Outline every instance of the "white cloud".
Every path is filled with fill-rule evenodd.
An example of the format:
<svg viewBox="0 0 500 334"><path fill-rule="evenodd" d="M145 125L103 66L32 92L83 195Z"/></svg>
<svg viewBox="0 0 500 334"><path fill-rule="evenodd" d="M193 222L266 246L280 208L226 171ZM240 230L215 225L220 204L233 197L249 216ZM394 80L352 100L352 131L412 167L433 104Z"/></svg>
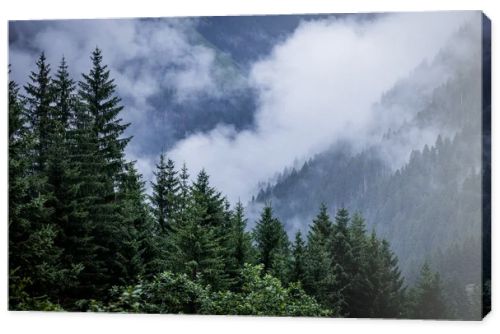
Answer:
<svg viewBox="0 0 500 334"><path fill-rule="evenodd" d="M215 54L213 50L203 47L195 46L187 55L187 57L182 57L182 69L180 70L167 73L166 79L172 81L177 90L176 98L181 103L191 98L192 95L205 94L209 95L217 93L216 85L214 82L212 66L214 66Z"/></svg>
<svg viewBox="0 0 500 334"><path fill-rule="evenodd" d="M285 42L276 46L270 55L253 66L251 78L260 95L255 129L236 133L232 128L220 126L206 134L196 134L178 143L168 154L179 162L185 161L193 174L204 167L211 176L212 182L233 201L239 199L248 200L259 181L265 181L298 158L306 158L327 148L333 141L343 139L363 147L372 139L372 131L380 116L372 106L389 89L425 59L432 59L450 37L471 14L462 12L423 13L383 15L369 21L356 21L351 19L323 20L304 23Z"/></svg>

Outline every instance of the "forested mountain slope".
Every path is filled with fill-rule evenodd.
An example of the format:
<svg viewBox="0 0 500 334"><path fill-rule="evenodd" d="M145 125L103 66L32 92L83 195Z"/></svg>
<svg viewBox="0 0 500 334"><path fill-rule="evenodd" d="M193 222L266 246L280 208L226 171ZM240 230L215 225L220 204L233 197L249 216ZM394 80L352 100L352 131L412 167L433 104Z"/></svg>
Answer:
<svg viewBox="0 0 500 334"><path fill-rule="evenodd" d="M381 116L380 126L374 128L374 140L361 151L345 143L338 143L325 152L309 160L300 168L287 171L263 188L252 202L254 206L270 202L291 233L297 230L306 230L316 210L315 203L323 202L331 208L345 207L352 211L361 210L367 219L367 224L390 242L400 260L403 272L411 283L417 274L410 269L427 259L447 278L454 277L461 286L480 283L481 183L481 111L480 76L481 66L479 48L465 48L478 32L470 27L463 27L448 46L430 63L424 63L388 91L374 107Z"/></svg>

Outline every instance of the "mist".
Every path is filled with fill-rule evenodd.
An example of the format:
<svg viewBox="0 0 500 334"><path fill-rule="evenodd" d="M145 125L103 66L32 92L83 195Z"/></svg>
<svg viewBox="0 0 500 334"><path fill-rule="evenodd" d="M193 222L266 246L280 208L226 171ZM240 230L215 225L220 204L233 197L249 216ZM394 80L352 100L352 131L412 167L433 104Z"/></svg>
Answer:
<svg viewBox="0 0 500 334"><path fill-rule="evenodd" d="M257 190L258 183L269 179L286 166L291 166L297 159L304 160L326 149L335 142L342 140L358 151L377 140L392 126L397 127L409 119L416 110L388 110L375 107L377 102L397 83L406 78L418 67L425 69L425 81L419 84L430 91L448 79L443 67L426 67L422 65L433 60L442 48L464 23L473 18L475 14L460 12L381 15L370 21L361 21L350 18L324 19L301 24L288 39L274 47L273 51L252 66L249 79L258 92L258 108L255 115L255 129L237 132L233 127L221 124L208 133L198 133L178 142L167 154L177 162L186 162L193 175L204 167L211 176L212 183L233 202L237 200L248 201ZM410 135L409 145L421 145L435 139L433 129L424 129ZM385 153L389 159L401 164L409 157L408 145L401 149Z"/></svg>

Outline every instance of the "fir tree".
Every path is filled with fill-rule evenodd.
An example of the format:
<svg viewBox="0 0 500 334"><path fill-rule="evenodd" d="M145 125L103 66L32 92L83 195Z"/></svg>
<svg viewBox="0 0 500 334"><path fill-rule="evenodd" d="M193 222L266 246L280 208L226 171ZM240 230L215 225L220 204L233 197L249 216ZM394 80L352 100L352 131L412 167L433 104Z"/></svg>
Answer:
<svg viewBox="0 0 500 334"><path fill-rule="evenodd" d="M177 213L179 205L179 192L180 188L174 163L173 161L169 159L165 163L165 157L163 153L160 156L160 160L156 167L157 170L154 174L156 178L156 182L151 184L153 193L151 197L151 201L155 218L163 233L167 233L170 228L169 226Z"/></svg>
<svg viewBox="0 0 500 334"><path fill-rule="evenodd" d="M238 201L230 218L230 228L227 239L228 243L228 257L229 261L228 272L229 277L233 282L233 286L237 289L241 287L241 271L246 263L253 263L255 256L250 233L246 231L247 221L244 214L244 209L242 203Z"/></svg>
<svg viewBox="0 0 500 334"><path fill-rule="evenodd" d="M69 210L71 210L70 195L71 187L70 176L73 171L71 168L70 154L71 136L70 121L75 115L76 102L74 94L75 88L75 83L69 76L67 64L63 58L52 83L51 89L54 100L54 106L50 107L51 120L51 128L47 162L47 181L49 188L53 195L47 204L55 209L51 219L61 230L61 235L58 242L64 244L64 232L68 223Z"/></svg>
<svg viewBox="0 0 500 334"><path fill-rule="evenodd" d="M326 204L322 203L317 217L313 220L313 224L309 233L308 237L310 242L318 242L323 245L327 245L333 233L333 225L328 214Z"/></svg>
<svg viewBox="0 0 500 334"><path fill-rule="evenodd" d="M128 266L125 273L127 276L120 277L126 282L134 281L138 276L147 277L152 277L153 275L166 269L166 267L160 256L159 249L159 239L152 220L146 201L144 182L132 163L126 165L126 172L120 184L119 194L120 198L123 203L121 212L122 218L122 228L127 229L126 240L122 240L128 248L123 247L127 252L123 252L123 256L128 259Z"/></svg>
<svg viewBox="0 0 500 334"><path fill-rule="evenodd" d="M63 243L65 250L64 258L67 263L80 263L83 267L79 280L78 286L66 293L67 304L72 304L81 299L91 298L97 295L102 295L107 287L100 287L101 283L95 279L99 274L100 268L106 265L97 261L97 254L99 247L94 238L96 232L98 220L96 216L96 209L102 197L102 176L101 171L102 163L97 159L98 149L97 139L93 132L93 118L83 104L78 101L75 106L74 116L70 120L70 126L71 130L68 134L69 164L66 174L66 182L68 186L67 199L67 224L63 227L64 233Z"/></svg>
<svg viewBox="0 0 500 334"><path fill-rule="evenodd" d="M224 208L224 199L218 191L209 184L209 177L205 170L201 170L191 188L191 194L193 203L200 208L198 212L202 213L201 222L202 226L211 228L215 228L217 234L221 235L225 231L221 231L225 221Z"/></svg>
<svg viewBox="0 0 500 334"><path fill-rule="evenodd" d="M170 266L177 272L184 273L194 280L200 279L206 284L210 284L213 288L217 290L225 288L227 284L226 278L224 272L224 262L222 256L222 251L217 234L215 229L205 226L203 217L206 215L206 208L191 202L186 211L185 220L181 221L176 221L172 229L171 237L169 239L170 248L169 257Z"/></svg>
<svg viewBox="0 0 500 334"><path fill-rule="evenodd" d="M187 205L189 193L190 189L188 181L189 181L189 175L188 170L185 163L184 162L179 175L179 211L180 211L184 210Z"/></svg>
<svg viewBox="0 0 500 334"><path fill-rule="evenodd" d="M9 309L52 309L65 285L69 284L73 277L78 272L78 268L65 268L61 262L62 250L54 244L58 234L57 226L50 224L51 209L46 207L47 198L43 189L45 181L33 167L40 156L33 154L38 143L35 139L37 135L28 129L30 123L24 113L24 107L19 98L17 85L10 80L9 85L9 201Z"/></svg>
<svg viewBox="0 0 500 334"><path fill-rule="evenodd" d="M131 137L121 137L129 124L123 124L119 114L123 108L120 104L120 98L115 95L116 86L114 83L114 79L110 79L110 72L107 68L107 65L102 65L102 54L100 49L96 48L92 54L91 60L93 66L88 74L82 74L83 80L79 82L79 95L86 111L92 118L92 129L97 141L99 158L103 160L104 173L111 182L116 182L123 171L124 157L124 150ZM107 190L112 193L112 188ZM113 187L113 183L108 186Z"/></svg>
<svg viewBox="0 0 500 334"><path fill-rule="evenodd" d="M312 225L308 233L307 242L307 255L305 264L306 266L306 275L304 283L304 287L306 291L313 296L324 305L330 304L328 293L331 289L331 285L334 281L332 270L332 265L330 248L331 238L333 234L333 225L328 214L326 205L321 204L319 213L313 221Z"/></svg>
<svg viewBox="0 0 500 334"><path fill-rule="evenodd" d="M350 297L349 308L349 315L352 317L369 317L372 310L371 305L373 300L369 290L370 284L370 276L367 265L368 257L374 257L375 253L368 253L368 239L366 232L365 222L360 213L354 213L349 226L349 238L351 243L353 259L354 263L352 267L352 282L347 293Z"/></svg>
<svg viewBox="0 0 500 334"><path fill-rule="evenodd" d="M378 285L377 296L373 301L373 310L371 314L372 317L387 318L397 318L402 316L404 310L405 294L404 280L398 267L398 259L390 249L389 244L386 240L382 240L379 253L381 266L377 275L376 276L380 281Z"/></svg>
<svg viewBox="0 0 500 334"><path fill-rule="evenodd" d="M173 226L169 246L171 250L169 256L171 265L174 269L187 274L193 279L198 277L217 290L227 288L230 282L224 270L226 266L224 257L227 253L223 240L222 234L228 232L223 230L225 214L224 209L224 200L216 189L210 186L208 175L203 169L198 175L196 180L190 188L188 198L183 198L186 202L182 211L181 218L176 220ZM180 173L187 175L187 170Z"/></svg>
<svg viewBox="0 0 500 334"><path fill-rule="evenodd" d="M351 284L352 284L354 260L348 229L349 219L349 212L344 208L342 208L337 211L331 242L332 266L332 271L334 279L334 283L331 291L329 292L328 297L330 300L330 305L338 307L340 314L344 316L349 316L349 304L351 300L350 296L348 294Z"/></svg>
<svg viewBox="0 0 500 334"><path fill-rule="evenodd" d="M269 205L264 208L260 218L256 225L253 233L258 255L258 260L264 267L264 272L268 273L278 278L284 283L288 283L288 272L290 257L289 241L283 226L279 220L273 216L272 207Z"/></svg>
<svg viewBox="0 0 500 334"><path fill-rule="evenodd" d="M72 172L70 164L68 134L69 120L74 110L74 100L73 95L74 83L69 77L64 59L57 71L54 81L50 76L50 65L46 63L46 59L43 52L37 62L37 72L31 72L30 81L25 88L27 93L26 100L28 107L27 112L33 140L32 161L33 169L38 180L38 194L44 198L43 206L46 214L38 223L45 226L46 230L43 234L46 241L54 245L47 247L58 253L60 272L72 275L71 279L63 279L59 277L60 281L57 287L58 291L67 291L73 289L75 284L74 275L81 271L82 264L74 261L67 261L67 253L62 251L67 245L66 231L70 212L75 203L70 203L71 182L69 177ZM49 234L54 238L49 241ZM64 299L59 302L64 303Z"/></svg>
<svg viewBox="0 0 500 334"><path fill-rule="evenodd" d="M399 270L397 259L389 248L389 244L384 240L379 240L373 231L367 242L366 247L365 272L364 276L365 280L365 287L362 291L362 296L365 296L363 306L354 309L356 316L384 318L390 318L401 317L404 311L405 305L405 292L404 281ZM355 296L359 295L359 290L356 290Z"/></svg>
<svg viewBox="0 0 500 334"><path fill-rule="evenodd" d="M26 104L28 111L27 115L31 131L33 135L35 160L33 161L35 170L39 171L45 171L45 167L49 152L50 134L52 130L51 125L51 105L54 99L51 87L50 65L46 63L46 58L44 53L42 52L36 64L37 70L30 73L30 80L24 88L27 94L25 98Z"/></svg>
<svg viewBox="0 0 500 334"><path fill-rule="evenodd" d="M76 213L72 216L74 220L71 233L76 251L73 255L84 264L85 269L82 274L81 295L89 296L102 295L111 286L120 282L120 276L127 272L128 259L122 256L129 246L125 242L129 231L124 223L120 214L123 204L116 192L125 172L124 149L130 138L123 138L123 133L129 124L122 124L119 114L123 107L119 105L120 100L115 94L115 84L106 65L102 65L102 55L100 50L96 48L91 57L92 67L89 74L82 74L83 79L78 83L79 89L78 94L80 102L75 113L73 158L72 164L77 172L74 176L74 200Z"/></svg>
<svg viewBox="0 0 500 334"><path fill-rule="evenodd" d="M306 274L306 246L300 231L298 231L295 236L295 240L292 249L292 266L290 276L290 282L299 282L303 284L305 280Z"/></svg>
<svg viewBox="0 0 500 334"><path fill-rule="evenodd" d="M55 108L54 114L61 127L65 129L68 127L70 120L74 114L75 101L76 97L74 94L76 87L74 80L70 76L67 63L64 57L63 57L52 83L52 92L55 104L54 110Z"/></svg>
<svg viewBox="0 0 500 334"><path fill-rule="evenodd" d="M418 281L415 287L410 290L410 304L409 315L411 318L424 319L440 319L447 318L448 314L443 293L443 286L439 274L432 272L427 262L422 267Z"/></svg>

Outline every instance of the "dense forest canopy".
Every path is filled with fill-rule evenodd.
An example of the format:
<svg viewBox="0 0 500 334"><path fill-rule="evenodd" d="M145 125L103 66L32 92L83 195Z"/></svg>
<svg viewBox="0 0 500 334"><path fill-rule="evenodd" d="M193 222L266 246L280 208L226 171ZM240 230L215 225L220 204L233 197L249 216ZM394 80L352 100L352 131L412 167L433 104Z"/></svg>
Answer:
<svg viewBox="0 0 500 334"><path fill-rule="evenodd" d="M9 310L44 310L308 316L404 318L445 318L476 319L480 317L481 287L473 286L466 290L460 285L450 286L424 260L413 267L420 275L409 284L401 273L399 262L388 241L367 226L378 226L378 221L365 222L362 204L356 209L347 209L340 200L332 206L321 201L314 203L316 211L304 233L299 232L290 240L284 224L277 216L272 201L266 201L251 230L242 202L231 205L225 196L210 183L210 177L204 169L191 179L188 166L178 164L162 153L158 158L150 195L145 192L145 184L133 161L127 161L124 150L132 138L123 135L128 125L121 120L122 105L113 79L100 51L97 47L91 54L91 70L78 78L71 78L64 57L54 71L42 52L22 94L14 81L9 82ZM392 178L404 178L406 173L415 173L413 165L425 166L425 160L439 159L439 154L451 154L455 141L439 139L436 147L414 155L408 166ZM464 187L477 176L473 173L464 182ZM301 193L302 200L315 198Z"/></svg>

